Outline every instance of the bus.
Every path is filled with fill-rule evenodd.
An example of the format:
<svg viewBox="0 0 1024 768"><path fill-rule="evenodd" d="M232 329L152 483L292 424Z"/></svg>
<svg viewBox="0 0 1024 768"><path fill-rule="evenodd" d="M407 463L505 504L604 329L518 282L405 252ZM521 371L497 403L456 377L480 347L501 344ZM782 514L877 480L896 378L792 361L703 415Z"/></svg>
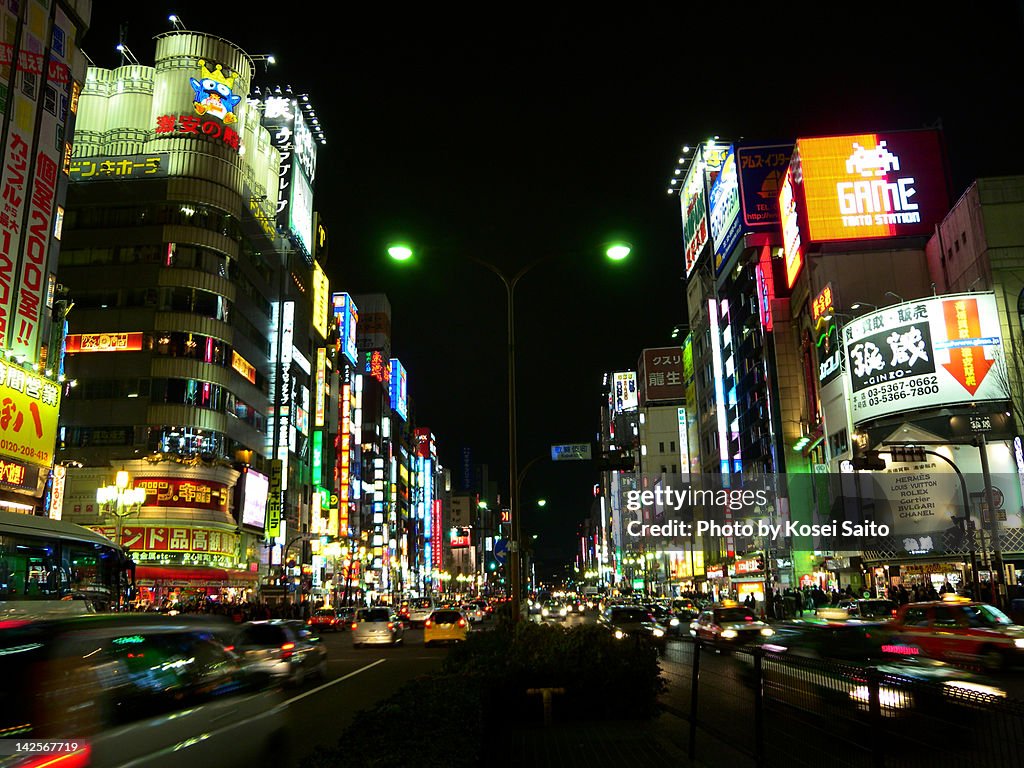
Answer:
<svg viewBox="0 0 1024 768"><path fill-rule="evenodd" d="M75 601L75 605L65 607L82 612L118 610L134 591L134 564L126 550L105 537L79 525L37 516L0 511L0 613L53 609L58 601Z"/></svg>

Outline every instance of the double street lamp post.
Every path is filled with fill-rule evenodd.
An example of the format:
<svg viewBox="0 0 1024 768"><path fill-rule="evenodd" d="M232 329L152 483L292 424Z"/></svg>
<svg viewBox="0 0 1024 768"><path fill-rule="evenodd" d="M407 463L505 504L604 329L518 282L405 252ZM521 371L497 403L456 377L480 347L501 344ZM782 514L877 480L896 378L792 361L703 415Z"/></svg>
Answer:
<svg viewBox="0 0 1024 768"><path fill-rule="evenodd" d="M97 505L105 512L115 516L116 526L115 542L121 546L123 520L130 515L138 512L146 501L147 491L143 488L129 488L130 482L128 472L124 470L119 470L116 475L115 484L99 487L96 492Z"/></svg>
<svg viewBox="0 0 1024 768"><path fill-rule="evenodd" d="M521 617L522 587L520 542L521 538L519 502L518 498L520 478L517 459L517 402L515 384L515 316L514 307L515 289L521 279L538 264L550 260L551 256L543 256L528 263L511 277L495 265L474 256L465 256L470 260L486 268L500 279L506 290L507 316L508 392L509 448L509 490L510 530L509 553L513 621L518 622ZM631 247L624 243L614 243L607 246L605 255L613 261L622 261L631 253ZM394 244L387 249L390 257L399 261L408 261L413 255L413 250L407 245Z"/></svg>

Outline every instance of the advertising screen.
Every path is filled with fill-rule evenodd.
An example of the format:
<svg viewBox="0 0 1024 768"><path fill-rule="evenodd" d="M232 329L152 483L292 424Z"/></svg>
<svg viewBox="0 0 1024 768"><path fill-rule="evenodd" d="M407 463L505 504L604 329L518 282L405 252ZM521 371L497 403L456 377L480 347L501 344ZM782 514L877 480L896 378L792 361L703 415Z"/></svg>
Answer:
<svg viewBox="0 0 1024 768"><path fill-rule="evenodd" d="M740 146L736 150L743 224L745 229L755 231L774 230L779 224L778 196L783 177L791 159L794 146L790 144L759 146Z"/></svg>
<svg viewBox="0 0 1024 768"><path fill-rule="evenodd" d="M306 251L311 254L313 250L313 192L310 184L301 173L294 173L293 178L291 204L289 208L289 227Z"/></svg>
<svg viewBox="0 0 1024 768"><path fill-rule="evenodd" d="M267 507L267 503L269 492L269 478L265 475L248 468L243 475L241 524L264 529Z"/></svg>
<svg viewBox="0 0 1024 768"><path fill-rule="evenodd" d="M709 224L714 253L715 273L720 273L730 255L739 241L741 233L739 179L734 148L730 146L726 154L720 171L709 191Z"/></svg>
<svg viewBox="0 0 1024 768"><path fill-rule="evenodd" d="M939 132L932 130L860 134L797 140L797 151L801 169L802 203L805 207L808 240L816 242L901 236L930 235L949 209L945 156Z"/></svg>
<svg viewBox="0 0 1024 768"><path fill-rule="evenodd" d="M404 420L408 419L407 380L407 373L400 361L396 357L390 360L391 367L390 388L391 408Z"/></svg>
<svg viewBox="0 0 1024 768"><path fill-rule="evenodd" d="M798 217L793 170L792 166L785 171L779 197L779 205L786 272L787 287L791 288L794 284L803 264L804 256L804 249Z"/></svg>
<svg viewBox="0 0 1024 768"><path fill-rule="evenodd" d="M638 406L637 377L636 373L632 371L626 372L616 372L613 376L613 390L612 395L613 407L616 412L635 410Z"/></svg>
<svg viewBox="0 0 1024 768"><path fill-rule="evenodd" d="M329 317L331 313L329 283L329 279L318 263L314 261L313 268L313 327L322 338L327 338Z"/></svg>
<svg viewBox="0 0 1024 768"><path fill-rule="evenodd" d="M339 323L339 340L340 350L353 366L357 363L358 353L356 338L357 323L359 318L357 308L349 293L334 293L332 298L333 312Z"/></svg>
<svg viewBox="0 0 1024 768"><path fill-rule="evenodd" d="M904 411L1008 399L1002 355L1001 334L994 293L970 293L941 296L911 301L861 316L843 327L842 333L851 392L851 413L854 425Z"/></svg>

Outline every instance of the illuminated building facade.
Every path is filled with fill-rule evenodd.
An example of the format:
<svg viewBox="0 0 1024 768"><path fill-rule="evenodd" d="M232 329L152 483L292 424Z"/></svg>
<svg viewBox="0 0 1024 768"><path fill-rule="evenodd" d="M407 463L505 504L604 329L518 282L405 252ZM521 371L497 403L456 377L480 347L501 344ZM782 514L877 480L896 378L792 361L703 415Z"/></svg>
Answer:
<svg viewBox="0 0 1024 768"><path fill-rule="evenodd" d="M51 497L62 495L64 474L59 468L51 482L59 409L64 384L60 351L64 332L63 315L67 305L57 294L56 270L62 235L69 174L68 166L87 62L77 43L89 24L92 3L63 1L48 3L6 3L0 10L0 145L3 149L0 182L4 202L0 233L0 509L30 514L49 514Z"/></svg>
<svg viewBox="0 0 1024 768"><path fill-rule="evenodd" d="M154 67L130 64L113 69L89 68L82 96L80 130L68 164L71 181L58 279L74 309L69 316L66 375L79 385L70 390L61 414L59 457L78 466L69 471L63 511L74 521L107 529L112 520L96 502L96 491L117 470L128 470L133 486L148 488L140 512L124 521L122 536L139 564L138 580L152 599L199 594L254 598L258 587L279 587L281 599L299 600L314 587L309 544L318 479L311 474L314 437L325 429L326 357L329 287L320 262L326 259L326 237L309 208L309 220L278 219L282 152L263 123L264 104L247 98L255 72L252 59L231 42L198 32L177 30L157 36ZM219 533L220 551L208 548L212 533ZM177 545L162 550L161 532ZM135 528L156 533L136 540Z"/></svg>

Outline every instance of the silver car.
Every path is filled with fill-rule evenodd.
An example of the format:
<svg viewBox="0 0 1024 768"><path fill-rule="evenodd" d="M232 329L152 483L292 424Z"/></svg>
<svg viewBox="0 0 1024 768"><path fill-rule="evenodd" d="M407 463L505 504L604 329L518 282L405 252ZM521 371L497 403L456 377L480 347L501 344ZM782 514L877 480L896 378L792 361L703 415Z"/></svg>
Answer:
<svg viewBox="0 0 1024 768"><path fill-rule="evenodd" d="M399 618L386 607L358 609L353 620L351 633L354 648L360 648L366 645L396 645L402 642L404 635L404 626Z"/></svg>
<svg viewBox="0 0 1024 768"><path fill-rule="evenodd" d="M249 669L263 672L280 681L293 685L300 685L309 677L325 678L327 673L327 652L322 642L301 620L271 620L267 621L253 621L242 625L234 639L234 651L241 656L244 665Z"/></svg>

